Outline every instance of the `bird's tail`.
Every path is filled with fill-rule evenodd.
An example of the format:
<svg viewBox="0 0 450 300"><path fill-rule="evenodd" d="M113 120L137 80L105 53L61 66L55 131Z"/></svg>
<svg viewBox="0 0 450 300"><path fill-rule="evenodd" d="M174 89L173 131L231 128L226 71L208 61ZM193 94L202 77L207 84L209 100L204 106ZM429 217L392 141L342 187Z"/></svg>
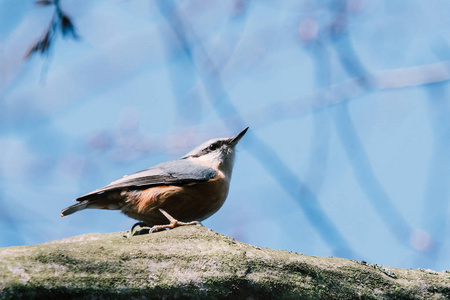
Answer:
<svg viewBox="0 0 450 300"><path fill-rule="evenodd" d="M82 201L82 202L75 204L62 210L61 215L61 217L64 217L74 213L78 211L86 209L89 201Z"/></svg>

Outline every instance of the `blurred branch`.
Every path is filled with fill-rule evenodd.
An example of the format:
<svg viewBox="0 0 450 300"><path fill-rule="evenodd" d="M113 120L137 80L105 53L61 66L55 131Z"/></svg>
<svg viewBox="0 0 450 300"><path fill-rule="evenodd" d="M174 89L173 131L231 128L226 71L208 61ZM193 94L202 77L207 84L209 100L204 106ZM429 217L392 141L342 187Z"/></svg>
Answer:
<svg viewBox="0 0 450 300"><path fill-rule="evenodd" d="M372 87L377 90L386 90L410 87L416 87L429 84L447 81L450 80L450 61L440 61L442 62L418 66L380 71L373 73L372 78Z"/></svg>
<svg viewBox="0 0 450 300"><path fill-rule="evenodd" d="M335 107L335 124L338 134L346 152L350 163L354 171L356 180L375 211L400 243L409 247L409 240L412 235L412 229L400 211L389 196L373 170L370 160L358 135L348 110L347 102L344 102L340 105ZM361 60L358 54L355 50L348 35L347 28L347 12L346 1L332 1L330 11L336 11L335 19L330 27L332 41L331 45L334 47L340 61L348 75L361 79L357 81L361 89L369 91L373 90L373 78L369 75L370 73Z"/></svg>
<svg viewBox="0 0 450 300"><path fill-rule="evenodd" d="M325 213L319 203L316 197L312 192L282 160L275 151L270 146L250 132L246 138L249 151L273 177L288 194L300 205L309 221L328 245L333 249L334 255L349 257L355 257L348 243ZM225 125L235 131L244 127L247 123L240 115L230 100L226 92L221 80L219 71L215 68L210 68L207 70L203 69L199 70L199 74L212 104L218 115L225 121ZM176 8L171 1L165 0L161 0L156 2L161 13L168 22L193 65L195 65L195 58L193 54L189 49L191 48L187 36L195 36L195 34L183 21L182 17L177 13ZM195 46L196 52L207 65L213 65L210 57L201 44L197 43ZM234 116L234 122L226 121L230 116Z"/></svg>
<svg viewBox="0 0 450 300"><path fill-rule="evenodd" d="M335 124L338 134L346 152L349 161L353 169L356 180L372 206L377 214L383 221L399 242L406 246L409 246L409 239L412 233L412 229L393 202L375 174L371 165L370 160L357 133L346 105L336 106L336 113Z"/></svg>
<svg viewBox="0 0 450 300"><path fill-rule="evenodd" d="M64 13L61 8L60 4L60 0L49 1L45 0L39 0L41 1L36 1L36 5L42 6L55 5L55 10L53 16L49 25L41 37L34 42L26 53L24 57L26 60L32 55L36 53L40 52L41 55L48 53L58 30L59 28L63 36L63 37L70 36L74 39L78 39L78 35L76 33L75 28L69 16Z"/></svg>
<svg viewBox="0 0 450 300"><path fill-rule="evenodd" d="M305 181L312 190L317 194L319 193L325 179L327 168L330 137L330 129L331 129L328 111L321 111L323 112L313 114L313 132L311 135L311 148L309 152L308 165L306 171ZM315 81L318 89L329 86L331 82L330 69L330 57L327 52L325 47L319 42L314 42L307 47L315 65L314 69L315 73Z"/></svg>
<svg viewBox="0 0 450 300"><path fill-rule="evenodd" d="M450 107L448 100L448 93L445 86L439 85L432 85L427 89L429 101L428 102L428 107L431 125L433 130L433 142L432 155L430 161L427 182L422 209L422 222L425 235L429 239L424 239L414 246L423 251L427 258L426 264L432 266L439 258L443 241L447 234L447 218L449 203L450 163L448 156L450 152L450 123L448 119L448 114Z"/></svg>
<svg viewBox="0 0 450 300"><path fill-rule="evenodd" d="M195 85L197 80L195 76L182 76L186 74L196 74L195 65L191 63L179 63L177 64L169 64L169 75L171 79L172 90L175 95L177 116L176 121L181 124L184 129L183 135L193 131L189 130L189 126L200 123L202 104L200 98L199 92L195 92ZM248 19L246 15L248 3L246 4L247 0L238 0L234 5L232 13L232 17L228 18L227 27L232 23L239 23L239 35L230 47L230 52L228 57L224 57L220 64L221 66L226 65L236 50L236 46L241 40L245 31L245 27ZM183 43L180 51L173 51L173 47L167 43L164 44L168 48L166 53L170 53L175 60L177 55L186 56L187 61L193 54L190 46L184 38L178 36L178 40ZM242 22L230 21L230 19L234 19L238 16L241 18ZM216 66L207 66L211 68L219 68ZM177 26L182 26L182 24L177 24ZM166 38L164 35L162 39Z"/></svg>
<svg viewBox="0 0 450 300"><path fill-rule="evenodd" d="M295 118L329 108L335 105L344 103L356 98L360 98L371 93L393 90L404 88L419 87L430 84L449 81L450 79L450 60L431 64L387 70L376 71L360 76L356 76L346 80L341 83L331 85L326 88L320 89L310 96L299 98L292 100L278 101L274 103L255 110L244 117L256 126L262 126L272 122L288 118ZM361 86L361 82L366 82L370 80L370 89ZM233 122L233 118L229 118L229 122Z"/></svg>
<svg viewBox="0 0 450 300"><path fill-rule="evenodd" d="M371 90L361 87L359 82L361 77L353 77L338 84L334 84L317 90L313 95L292 100L278 101L262 107L255 107L252 112L242 116L238 115L224 116L223 122L230 124L234 124L239 123L241 119L247 120L247 123L252 125L253 128L262 127L273 122L290 118L297 118L311 114L317 113L335 106L357 99L374 92L379 92L404 88L421 87L429 84L450 81L450 60L437 63L411 67L378 71L374 71L369 75L362 76L370 78L371 86ZM218 122L213 122L208 125L213 131L220 131L221 127ZM193 132L198 132L200 126L191 125L187 128ZM194 141L187 141L187 144L182 146L188 148L195 145ZM174 141L181 139L182 134L173 136ZM157 140L165 140L163 136Z"/></svg>
<svg viewBox="0 0 450 300"><path fill-rule="evenodd" d="M416 241L415 247L422 251L427 257L418 257L419 260L426 260L426 262L421 261L420 264L425 264L433 266L440 257L443 244L448 231L447 223L450 192L449 188L450 178L450 161L447 154L450 153L450 123L448 117L448 113L450 110L450 104L448 100L448 86L441 84L431 84L427 86L428 99L427 105L431 127L433 132L433 142L432 153L430 161L426 188L422 206L422 229L424 230ZM437 57L441 59L448 59L450 47L443 39L433 49Z"/></svg>

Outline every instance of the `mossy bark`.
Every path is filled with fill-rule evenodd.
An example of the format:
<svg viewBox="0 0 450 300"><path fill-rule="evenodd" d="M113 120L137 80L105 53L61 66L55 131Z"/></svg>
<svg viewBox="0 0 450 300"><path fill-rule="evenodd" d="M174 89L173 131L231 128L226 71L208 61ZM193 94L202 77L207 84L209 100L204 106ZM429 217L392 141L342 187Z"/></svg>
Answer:
<svg viewBox="0 0 450 300"><path fill-rule="evenodd" d="M34 298L59 299L63 297L98 299L172 299L176 298L217 299L225 298L238 299L450 299L450 273L392 268L337 258L314 257L285 251L262 248L242 243L203 227L195 226L186 226L163 232L125 238L124 233L88 234L38 245L4 248L0 249L0 299Z"/></svg>

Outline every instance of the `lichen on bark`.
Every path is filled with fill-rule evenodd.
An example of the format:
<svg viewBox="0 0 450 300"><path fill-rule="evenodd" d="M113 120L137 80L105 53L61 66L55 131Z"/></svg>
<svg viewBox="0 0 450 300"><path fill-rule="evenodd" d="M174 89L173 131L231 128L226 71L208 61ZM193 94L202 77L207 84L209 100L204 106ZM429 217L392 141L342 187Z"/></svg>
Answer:
<svg viewBox="0 0 450 300"><path fill-rule="evenodd" d="M124 232L103 234L88 234L38 245L4 248L0 250L0 299L33 298L59 299L63 297L99 299L131 299L136 298L169 299L178 298L211 299L231 298L236 299L265 299L269 298L290 299L450 299L450 272L441 272L392 268L338 258L309 256L280 250L267 249L243 243L203 227L187 226L151 234L124 238Z"/></svg>

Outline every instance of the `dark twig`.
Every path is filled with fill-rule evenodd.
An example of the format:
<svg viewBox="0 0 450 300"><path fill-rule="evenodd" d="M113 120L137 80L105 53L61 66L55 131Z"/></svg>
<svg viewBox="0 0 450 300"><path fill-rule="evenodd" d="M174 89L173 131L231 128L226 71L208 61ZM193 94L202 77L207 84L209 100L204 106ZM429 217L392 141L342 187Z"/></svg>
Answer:
<svg viewBox="0 0 450 300"><path fill-rule="evenodd" d="M45 54L50 50L52 43L56 35L58 29L60 29L63 37L69 36L74 39L78 39L78 36L75 30L75 28L71 20L62 10L60 6L60 0L48 1L37 1L36 4L42 6L55 5L55 11L49 25L41 37L34 42L26 53L24 57L27 59L32 55L36 53Z"/></svg>

